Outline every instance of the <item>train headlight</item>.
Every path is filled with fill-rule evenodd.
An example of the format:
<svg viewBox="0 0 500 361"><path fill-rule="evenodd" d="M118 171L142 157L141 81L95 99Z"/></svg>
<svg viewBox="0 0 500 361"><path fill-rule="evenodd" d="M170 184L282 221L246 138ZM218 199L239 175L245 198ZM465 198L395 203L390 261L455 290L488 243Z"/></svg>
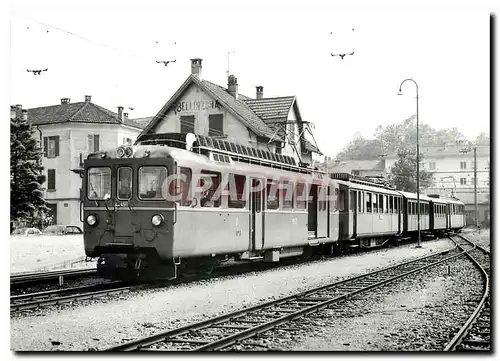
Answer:
<svg viewBox="0 0 500 361"><path fill-rule="evenodd" d="M117 155L120 159L121 158L125 155L125 147L121 146L117 148Z"/></svg>
<svg viewBox="0 0 500 361"><path fill-rule="evenodd" d="M97 217L93 214L89 214L91 215L87 216L86 221L89 226L95 226L97 223Z"/></svg>
<svg viewBox="0 0 500 361"><path fill-rule="evenodd" d="M125 153L127 157L131 157L133 153L133 148L131 147L126 147L125 149Z"/></svg>
<svg viewBox="0 0 500 361"><path fill-rule="evenodd" d="M154 226L158 227L159 226L163 223L164 219L165 218L161 215L157 214L152 217L151 222Z"/></svg>

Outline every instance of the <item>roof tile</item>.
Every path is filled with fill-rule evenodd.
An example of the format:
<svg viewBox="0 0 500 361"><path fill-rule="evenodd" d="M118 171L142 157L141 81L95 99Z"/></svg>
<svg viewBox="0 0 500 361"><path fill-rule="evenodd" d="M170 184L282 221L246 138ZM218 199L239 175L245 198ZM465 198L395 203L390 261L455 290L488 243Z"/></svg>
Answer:
<svg viewBox="0 0 500 361"><path fill-rule="evenodd" d="M90 102L79 102L77 103L72 103L28 109L28 117L34 125L52 124L68 122L94 123L111 124L122 124L118 118L118 114L95 104ZM137 128L142 129L145 126L130 119L125 119L123 124Z"/></svg>

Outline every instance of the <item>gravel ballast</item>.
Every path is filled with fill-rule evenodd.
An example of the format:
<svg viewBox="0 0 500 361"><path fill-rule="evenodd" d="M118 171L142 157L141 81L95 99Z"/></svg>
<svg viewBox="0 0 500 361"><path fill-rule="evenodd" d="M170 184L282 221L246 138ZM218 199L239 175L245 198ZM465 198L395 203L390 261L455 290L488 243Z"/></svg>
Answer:
<svg viewBox="0 0 500 361"><path fill-rule="evenodd" d="M29 311L23 317L11 317L11 350L76 350L103 349L134 339L204 319L325 284L344 278L371 271L450 248L452 244L448 239L424 242L424 248L417 249L412 245L403 245L397 248L385 249L339 258L331 258L299 265L286 266L262 272L193 282L156 290L146 290L121 296L109 297L88 302L83 301L71 306L57 306L37 311L31 317Z"/></svg>
<svg viewBox="0 0 500 361"><path fill-rule="evenodd" d="M303 319L290 323L287 327L299 327L302 331L290 337L274 337L280 332L270 331L262 335L268 348L290 351L435 351L442 350L472 313L477 305L482 293L479 273L469 260L462 258L446 265L441 265L416 275L338 303L334 306Z"/></svg>

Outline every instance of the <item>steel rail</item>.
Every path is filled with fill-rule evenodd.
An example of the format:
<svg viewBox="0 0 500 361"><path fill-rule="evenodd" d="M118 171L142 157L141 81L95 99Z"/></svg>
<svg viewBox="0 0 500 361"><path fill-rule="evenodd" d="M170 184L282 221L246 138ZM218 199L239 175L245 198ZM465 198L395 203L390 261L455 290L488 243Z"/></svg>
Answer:
<svg viewBox="0 0 500 361"><path fill-rule="evenodd" d="M161 342L196 344L202 345L189 351L219 350L235 343L276 327L291 320L316 311L338 301L354 295L386 284L398 279L450 260L463 255L466 251L416 268L398 275L380 280L376 276L383 277L383 272L391 271L408 266L417 265L421 261L427 262L434 257L446 256L450 251L457 250L457 245L455 247L429 255L361 275L278 299L203 321L135 340L108 349L105 351L154 351L149 349L145 350L142 348ZM185 335L211 326L242 329L242 331L215 341L172 339L172 337ZM236 319L256 311L265 310L273 306L285 305L289 301L295 301L307 305L301 309L271 310L271 312L289 313L267 322L263 321L244 321ZM306 297L317 293L337 288L344 294L327 297ZM262 323L254 327L246 325L221 326L224 322ZM354 282L362 281L366 279L361 289L359 285L354 290L345 285L342 291L341 286ZM374 280L369 279L375 276ZM371 284L366 285L367 281Z"/></svg>
<svg viewBox="0 0 500 361"><path fill-rule="evenodd" d="M85 299L97 297L101 297L108 294L127 292L133 285L124 286L123 282L119 281L115 282L97 285L76 287L59 290L47 291L22 295L11 296L10 310L13 311L36 308L40 306L59 304L75 300ZM38 300L35 298L53 295L64 294L66 293L76 293L63 296L48 298ZM86 290L89 292L79 293ZM17 303L20 299L22 302ZM93 289L97 290L89 291Z"/></svg>
<svg viewBox="0 0 500 361"><path fill-rule="evenodd" d="M90 269L70 269L60 270L45 272L35 272L31 273L15 274L10 276L10 284L13 285L14 284L31 283L42 280L57 279L60 277L71 277L97 274L97 270L94 268Z"/></svg>
<svg viewBox="0 0 500 361"><path fill-rule="evenodd" d="M447 345L444 349L444 351L456 351L458 347L463 343L465 338L477 319L479 318L489 297L490 282L489 278L488 273L484 268L473 256L468 253L473 250L468 250L466 255L476 266L480 271L484 280L484 291L481 300L477 306L474 311L461 328ZM490 252L461 235L457 236L461 238L470 243L474 245L474 249L478 249L489 256ZM489 351L489 347L488 349L484 349L484 351ZM478 351L482 349L476 349L473 351ZM491 335L490 337L490 345L491 343Z"/></svg>

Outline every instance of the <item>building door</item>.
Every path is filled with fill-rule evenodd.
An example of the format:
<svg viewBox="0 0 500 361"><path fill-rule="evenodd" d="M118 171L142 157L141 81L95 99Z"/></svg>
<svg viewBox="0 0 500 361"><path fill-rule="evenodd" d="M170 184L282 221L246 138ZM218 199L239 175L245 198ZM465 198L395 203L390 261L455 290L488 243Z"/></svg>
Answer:
<svg viewBox="0 0 500 361"><path fill-rule="evenodd" d="M57 203L53 203L55 204L47 204L48 208L50 209L49 214L53 219L51 223L52 224L57 224Z"/></svg>
<svg viewBox="0 0 500 361"><path fill-rule="evenodd" d="M250 180L251 184L250 191L250 232L251 250L260 250L263 248L264 238L264 231L263 208L263 197L265 193L265 183L262 179L252 178Z"/></svg>

